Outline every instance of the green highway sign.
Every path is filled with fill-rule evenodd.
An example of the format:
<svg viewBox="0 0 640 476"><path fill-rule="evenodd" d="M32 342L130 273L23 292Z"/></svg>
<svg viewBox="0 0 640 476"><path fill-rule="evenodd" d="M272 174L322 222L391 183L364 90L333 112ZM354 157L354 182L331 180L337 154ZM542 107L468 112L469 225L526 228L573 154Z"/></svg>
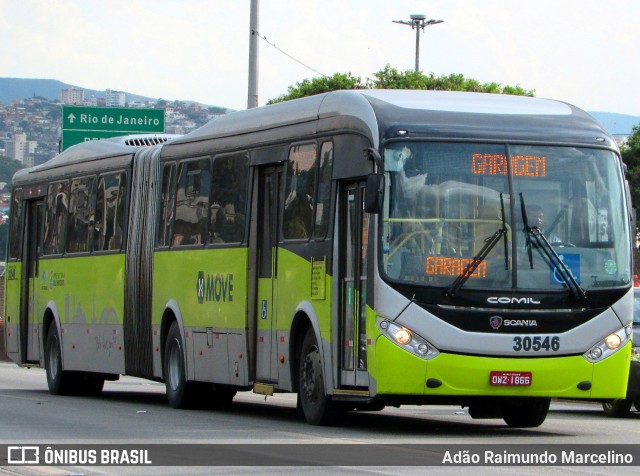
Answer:
<svg viewBox="0 0 640 476"><path fill-rule="evenodd" d="M62 151L76 144L88 141L103 139L124 135L124 134L111 131L77 131L74 130L70 131L63 131L63 144Z"/></svg>
<svg viewBox="0 0 640 476"><path fill-rule="evenodd" d="M83 106L62 106L62 150L81 142L131 134L154 133L163 133L165 126L165 111L161 109L136 108L91 107Z"/></svg>

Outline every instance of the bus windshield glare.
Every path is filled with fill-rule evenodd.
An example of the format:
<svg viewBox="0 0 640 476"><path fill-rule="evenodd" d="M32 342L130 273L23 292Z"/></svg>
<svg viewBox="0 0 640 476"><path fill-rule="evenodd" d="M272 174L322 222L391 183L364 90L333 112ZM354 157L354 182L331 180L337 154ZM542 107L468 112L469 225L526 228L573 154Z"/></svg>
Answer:
<svg viewBox="0 0 640 476"><path fill-rule="evenodd" d="M383 272L388 279L411 284L450 287L464 275L460 288L531 289L546 291L586 290L628 285L631 278L630 247L626 208L619 166L614 153L607 150L558 146L428 142L391 142L384 151L384 165L386 184L381 241Z"/></svg>

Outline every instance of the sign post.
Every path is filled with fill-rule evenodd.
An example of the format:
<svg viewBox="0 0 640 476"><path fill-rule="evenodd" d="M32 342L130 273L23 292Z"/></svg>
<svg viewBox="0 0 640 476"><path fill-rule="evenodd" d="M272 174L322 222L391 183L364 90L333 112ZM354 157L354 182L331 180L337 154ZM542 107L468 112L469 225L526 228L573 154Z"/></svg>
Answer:
<svg viewBox="0 0 640 476"><path fill-rule="evenodd" d="M81 142L131 134L156 133L163 133L165 128L165 109L135 108L93 107L81 106L62 106L62 140L61 151Z"/></svg>

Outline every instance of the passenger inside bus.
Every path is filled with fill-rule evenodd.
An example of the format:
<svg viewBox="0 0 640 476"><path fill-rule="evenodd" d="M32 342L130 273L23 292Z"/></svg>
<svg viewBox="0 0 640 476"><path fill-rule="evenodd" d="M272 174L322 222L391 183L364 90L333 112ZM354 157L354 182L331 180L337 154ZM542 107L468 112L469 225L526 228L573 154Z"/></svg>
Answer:
<svg viewBox="0 0 640 476"><path fill-rule="evenodd" d="M63 252L65 240L68 205L68 189L66 183L62 182L49 187L49 199L50 203L49 208L51 212L46 222L44 234L44 254L59 254ZM55 186L55 190L51 189Z"/></svg>

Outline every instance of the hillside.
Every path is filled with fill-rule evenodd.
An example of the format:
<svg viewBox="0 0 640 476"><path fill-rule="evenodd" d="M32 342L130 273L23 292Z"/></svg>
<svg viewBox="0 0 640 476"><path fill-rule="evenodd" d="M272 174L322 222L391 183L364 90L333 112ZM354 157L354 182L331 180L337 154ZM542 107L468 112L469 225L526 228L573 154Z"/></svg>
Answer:
<svg viewBox="0 0 640 476"><path fill-rule="evenodd" d="M86 98L93 96L99 98L103 98L107 95L105 91L94 90L74 85L67 84L57 80L51 79L35 79L13 78L0 78L0 103L7 104L14 100L24 100L35 96L44 98L53 101L58 100L60 92L71 87L84 90ZM153 99L148 97L125 92L127 101L144 101Z"/></svg>

